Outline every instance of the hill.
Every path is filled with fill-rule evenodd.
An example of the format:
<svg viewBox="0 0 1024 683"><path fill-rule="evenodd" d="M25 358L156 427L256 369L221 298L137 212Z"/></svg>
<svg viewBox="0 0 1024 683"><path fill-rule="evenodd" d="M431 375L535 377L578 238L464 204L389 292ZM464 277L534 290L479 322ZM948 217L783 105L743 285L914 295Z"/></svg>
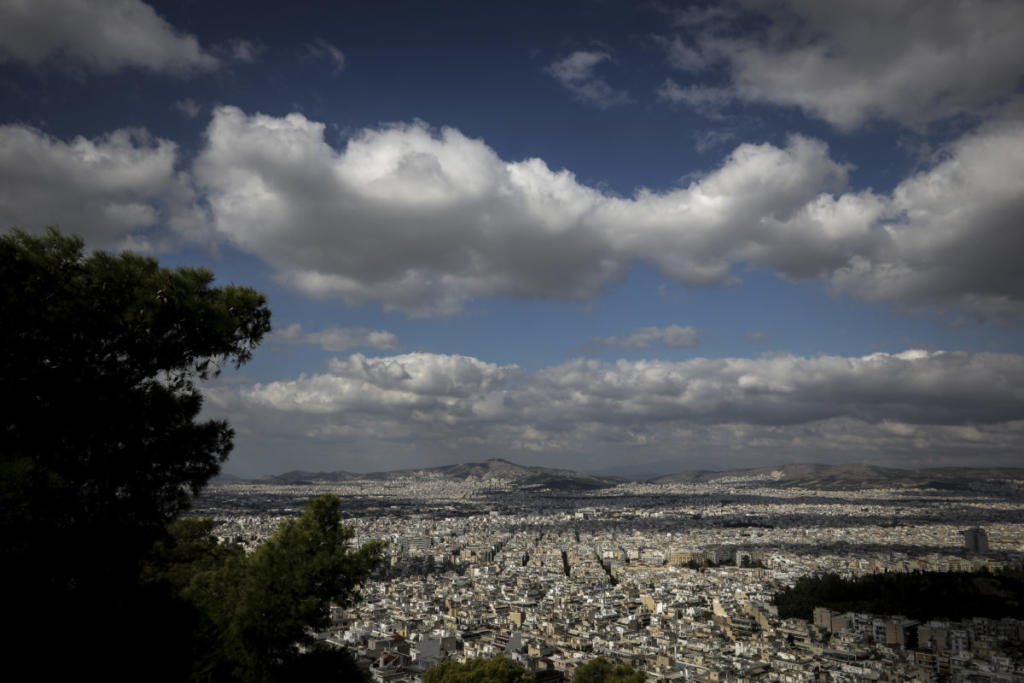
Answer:
<svg viewBox="0 0 1024 683"><path fill-rule="evenodd" d="M332 482L345 481L362 477L359 475L344 471L324 472L310 472L299 470L294 470L282 474L263 478L259 481L265 481L271 483L296 485L327 481Z"/></svg>
<svg viewBox="0 0 1024 683"><path fill-rule="evenodd" d="M525 488L588 489L606 488L622 483L624 479L608 477L600 477L570 470L521 465L502 459L490 459L482 462L464 463L429 468L397 470L362 474L355 474L343 471L314 473L301 471L294 471L268 478L270 483L295 484L330 481L343 481L355 479L385 481L401 478L438 476L453 480L477 479L483 481L495 479L510 480Z"/></svg>

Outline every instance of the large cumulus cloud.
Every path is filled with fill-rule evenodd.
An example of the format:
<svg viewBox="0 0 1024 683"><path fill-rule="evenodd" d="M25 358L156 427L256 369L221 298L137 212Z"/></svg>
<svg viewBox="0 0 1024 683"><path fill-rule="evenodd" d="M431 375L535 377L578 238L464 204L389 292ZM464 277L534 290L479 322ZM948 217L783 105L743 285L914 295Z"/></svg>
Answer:
<svg viewBox="0 0 1024 683"><path fill-rule="evenodd" d="M909 351L898 354L878 353L862 357L778 355L755 358L700 358L678 362L648 360L607 362L579 359L531 373L469 357L422 353L373 358L359 354L333 359L325 373L242 387L222 387L211 390L211 402L256 442L270 434L325 449L324 442L343 445L347 452L371 452L379 443L399 444L440 457L468 459L483 453L562 455L576 466L593 466L589 459L605 453L611 464L624 448L641 448L646 459L672 458L682 453L731 453L737 457L818 459L827 453L866 458L920 457L930 449L947 457L988 453L1004 459L1024 445L1024 356L1008 354Z"/></svg>
<svg viewBox="0 0 1024 683"><path fill-rule="evenodd" d="M359 131L339 151L324 140L324 125L294 114L279 118L223 107L216 110L194 172L209 201L217 234L274 265L283 281L310 295L342 297L353 303L374 300L414 315L456 314L468 298L494 296L586 298L621 280L636 260L648 261L682 284L697 286L733 281L737 263L765 267L788 279L824 278L839 290L867 299L930 306L954 306L982 315L1019 316L1024 298L1012 258L1021 251L1019 224L1024 214L1024 125L1014 118L986 125L948 147L940 163L903 181L889 194L849 190L847 167L831 159L824 142L795 135L784 145L740 144L719 166L683 187L659 193L641 190L631 197L617 197L579 183L569 170L552 171L542 159L505 161L483 142L446 127L437 132L418 122Z"/></svg>
<svg viewBox="0 0 1024 683"><path fill-rule="evenodd" d="M692 285L728 280L731 263L745 258L802 273L819 269L806 261L841 262L845 243L864 238L835 231L828 240L806 235L799 256L783 254L804 225L791 220L808 201L845 183L846 169L829 159L824 144L795 135L784 149L768 145L740 145L722 167L687 188L662 194L644 192L625 200L580 184L568 170L553 171L539 158L507 163L485 144L446 127L435 134L422 123L361 131L339 152L324 141L324 126L295 113L280 119L225 107L217 110L208 131L208 144L197 164L197 179L206 188L218 232L245 250L255 252L278 267L283 279L309 294L342 296L353 301L382 300L387 306L417 314L453 314L467 298L499 294L532 297L585 297L622 278L636 258L648 258L670 275Z"/></svg>
<svg viewBox="0 0 1024 683"><path fill-rule="evenodd" d="M579 185L569 172L552 172L540 159L507 164L482 142L445 128L436 136L425 125L413 124L359 132L340 153L324 141L324 126L295 113L283 118L245 114L234 107L218 108L207 133L208 143L197 163L196 173L207 192L218 232L243 249L256 253L279 268L282 279L308 294L341 296L351 301L382 300L388 307L421 314L452 314L470 297L494 294L526 296L587 296L624 274L627 265L609 249L607 239L581 219L604 199L599 192Z"/></svg>
<svg viewBox="0 0 1024 683"><path fill-rule="evenodd" d="M373 302L414 315L451 315L469 299L491 296L586 298L621 280L637 260L653 263L663 274L691 287L736 281L739 264L763 267L791 280L822 278L841 294L909 306L950 307L981 316L1016 320L1024 309L1024 291L1015 256L1024 250L1024 121L1011 115L980 126L942 150L937 162L900 182L889 194L850 190L847 167L831 159L824 142L793 135L785 145L740 144L714 169L678 189L619 197L582 184L567 170L553 171L540 159L505 161L483 142L449 128L434 131L420 122L362 130L338 150L324 140L324 125L295 114L279 118L223 107L216 110L192 173L179 168L177 146L139 130L121 130L93 139L60 140L23 125L0 126L0 222L36 230L55 223L84 235L91 246L151 248L181 240L224 239L272 264L283 282L309 295Z"/></svg>

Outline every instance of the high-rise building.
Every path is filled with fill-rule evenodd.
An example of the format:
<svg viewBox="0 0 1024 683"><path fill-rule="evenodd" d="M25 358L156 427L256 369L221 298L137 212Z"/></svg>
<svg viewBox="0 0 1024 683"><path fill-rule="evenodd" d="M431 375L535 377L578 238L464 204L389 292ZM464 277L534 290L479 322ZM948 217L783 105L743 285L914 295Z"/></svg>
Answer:
<svg viewBox="0 0 1024 683"><path fill-rule="evenodd" d="M964 545L965 549L971 552L987 552L989 548L987 534L983 528L975 527L961 532L964 537Z"/></svg>

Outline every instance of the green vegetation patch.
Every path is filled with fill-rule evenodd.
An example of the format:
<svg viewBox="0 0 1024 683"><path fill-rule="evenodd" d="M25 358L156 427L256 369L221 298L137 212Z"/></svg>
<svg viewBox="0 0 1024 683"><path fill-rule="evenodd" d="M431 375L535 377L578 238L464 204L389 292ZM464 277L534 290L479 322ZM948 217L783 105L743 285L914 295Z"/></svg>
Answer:
<svg viewBox="0 0 1024 683"><path fill-rule="evenodd" d="M774 599L780 617L812 619L814 607L822 606L840 612L857 612L884 615L902 615L919 620L944 618L958 620L974 617L999 618L1009 617L1024 618L1024 582L1020 573L993 574L984 571L975 573L957 572L929 572L873 574L849 580L830 574L800 578L793 589L778 593Z"/></svg>

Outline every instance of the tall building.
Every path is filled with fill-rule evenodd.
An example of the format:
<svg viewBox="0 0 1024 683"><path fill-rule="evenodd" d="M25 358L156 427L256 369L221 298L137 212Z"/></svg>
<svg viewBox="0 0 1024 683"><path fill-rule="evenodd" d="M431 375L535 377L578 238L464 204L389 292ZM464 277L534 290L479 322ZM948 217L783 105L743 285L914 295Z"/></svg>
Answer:
<svg viewBox="0 0 1024 683"><path fill-rule="evenodd" d="M964 537L964 543L965 549L971 552L985 552L989 549L987 533L981 527L975 527L961 532Z"/></svg>

